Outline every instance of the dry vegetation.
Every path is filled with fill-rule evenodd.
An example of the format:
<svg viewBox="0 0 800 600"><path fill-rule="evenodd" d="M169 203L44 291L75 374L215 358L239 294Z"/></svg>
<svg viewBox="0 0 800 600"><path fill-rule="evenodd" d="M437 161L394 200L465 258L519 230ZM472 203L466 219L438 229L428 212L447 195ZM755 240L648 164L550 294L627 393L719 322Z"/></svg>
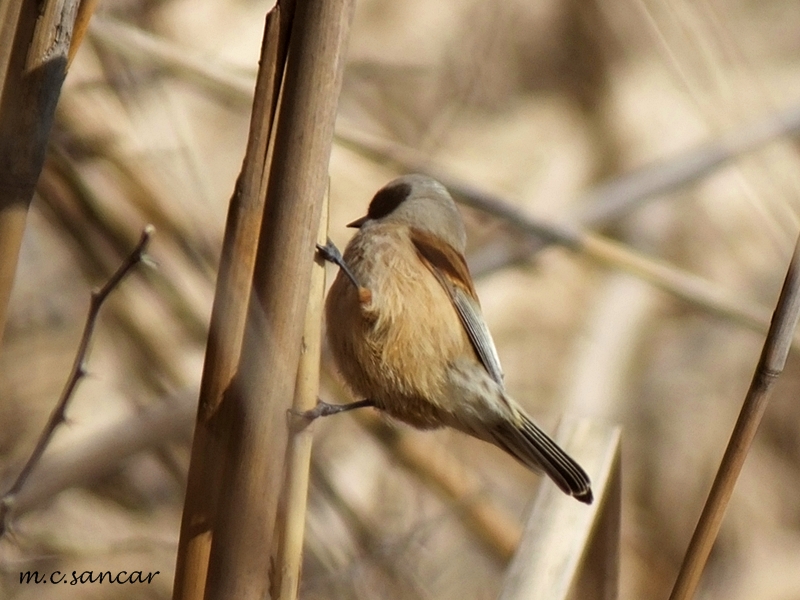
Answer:
<svg viewBox="0 0 800 600"><path fill-rule="evenodd" d="M159 268L139 270L114 293L101 317L84 380L18 511L11 534L0 543L1 598L166 598L170 597L196 399L226 208L244 154L252 87L267 4L261 1L105 1L68 75L28 225L0 357L0 477L4 490L27 458L69 372L88 303L88 290L112 273L149 221L158 229L150 250ZM561 223L595 223L598 184L661 161L643 180L650 184L674 167L698 164L697 145L719 141L738 154L685 185L675 181L602 219L602 232L637 251L705 278L713 288L768 314L776 300L800 222L800 159L790 120L770 131L768 120L797 105L800 94L800 8L792 1L680 0L493 2L359 0L353 26L338 125L341 133L367 132L418 150L418 157L453 179L504 197L530 215ZM552 246L510 267L505 256L519 254L520 236L496 219L466 208L472 265L484 272L477 287L505 369L509 390L551 430L563 416L623 425L622 599L667 597L757 361L764 335L583 254ZM419 433L377 422L368 414L337 417L316 425L301 598L494 598L539 481L500 451L451 432ZM800 403L800 360L792 353L737 487L698 597L776 600L800 598ZM330 233L341 247L350 235L343 225L362 214L373 192L398 171L340 139L331 159ZM129 590L116 586L19 586L20 570L161 571L154 584ZM323 395L344 400L343 394L323 359ZM442 485L440 465L421 471L424 457L445 458L451 493ZM475 503L492 514L494 539L476 518ZM773 141L743 151L742 135Z"/></svg>

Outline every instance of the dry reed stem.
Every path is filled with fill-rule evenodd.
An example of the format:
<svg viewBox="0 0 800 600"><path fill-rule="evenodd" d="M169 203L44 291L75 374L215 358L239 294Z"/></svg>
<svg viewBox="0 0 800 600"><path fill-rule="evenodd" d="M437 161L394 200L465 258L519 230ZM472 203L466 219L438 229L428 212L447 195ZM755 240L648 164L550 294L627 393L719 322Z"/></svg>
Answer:
<svg viewBox="0 0 800 600"><path fill-rule="evenodd" d="M215 520L205 597L210 600L234 598L249 599L272 595L276 568L268 563L275 536L275 520L282 481L288 437L287 412L294 394L319 221L328 178L327 171L344 65L345 50L353 8L352 0L308 0L297 2L290 29L288 58L281 94L274 145L269 168L266 203L259 236L252 295L248 309L239 367L219 410L227 412L228 444L225 448L222 495Z"/></svg>
<svg viewBox="0 0 800 600"><path fill-rule="evenodd" d="M0 500L0 538L4 535L7 527L7 519L14 506L15 498L21 491L32 471L36 467L58 426L65 422L66 409L80 381L86 374L86 363L89 346L100 310L108 296L121 282L134 266L143 260L146 248L154 231L153 227L148 225L143 231L139 242L131 253L122 263L117 270L101 288L92 292L89 309L84 328L70 373L59 399L48 420L30 456L12 485Z"/></svg>
<svg viewBox="0 0 800 600"><path fill-rule="evenodd" d="M621 498L620 429L582 421L577 423L564 422L556 434L556 439L563 448L584 466L591 477L597 500L590 506L581 505L564 496L554 485L541 486L529 515L521 543L507 571L500 600L566 600L570 598L608 600L617 599L619 571L620 524ZM587 585L586 579L596 582L593 586Z"/></svg>
<svg viewBox="0 0 800 600"><path fill-rule="evenodd" d="M77 52L81 45L89 26L92 17L100 0L80 0L74 27L71 44L69 48L67 70L72 63Z"/></svg>
<svg viewBox="0 0 800 600"><path fill-rule="evenodd" d="M273 598L277 600L295 600L299 588L308 491L311 450L313 438L313 426L305 426L291 431L286 456L286 474L276 522L277 526L276 547L273 551L276 566ZM318 400L320 373L320 360L322 345L322 318L325 287L325 262L318 258L317 265L313 272L303 334L303 345L292 407L293 412L301 413L314 408ZM326 194L317 240L318 244L324 245L327 239L328 223L328 194Z"/></svg>
<svg viewBox="0 0 800 600"><path fill-rule="evenodd" d="M800 236L798 239L794 251L758 364L708 497L691 540L669 600L687 600L693 596L719 530L734 487L760 423L774 385L784 368L800 315Z"/></svg>
<svg viewBox="0 0 800 600"><path fill-rule="evenodd" d="M193 443L177 559L173 597L177 600L200 600L204 594L219 496L222 492L221 486L224 452L228 432L226 422L219 411L223 396L235 373L240 354L248 302L251 296L251 285L265 197L262 183L266 177L267 153L274 126L275 106L284 69L285 48L281 48L280 30L281 6L277 6L267 14L250 125L250 132L240 175L230 203L224 237L210 326Z"/></svg>
<svg viewBox="0 0 800 600"><path fill-rule="evenodd" d="M699 180L744 154L759 148L778 138L795 134L800 130L800 106L793 106L723 134L717 138L684 151L675 156L660 160L593 188L582 196L575 204L581 208L574 218L584 226L594 228L609 224L639 206L645 201L670 193Z"/></svg>
<svg viewBox="0 0 800 600"><path fill-rule="evenodd" d="M26 0L8 0L0 3L0 124L0 238L0 340L4 329L8 305L29 205L44 161L45 151L62 84L66 73L67 54L77 8L77 0L34 2Z"/></svg>

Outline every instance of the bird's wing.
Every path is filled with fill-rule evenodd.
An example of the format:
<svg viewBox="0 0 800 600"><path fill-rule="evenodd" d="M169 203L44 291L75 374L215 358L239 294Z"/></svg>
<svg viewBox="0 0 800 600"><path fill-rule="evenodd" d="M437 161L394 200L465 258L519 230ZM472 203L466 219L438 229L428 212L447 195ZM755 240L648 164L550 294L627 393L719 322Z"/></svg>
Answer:
<svg viewBox="0 0 800 600"><path fill-rule="evenodd" d="M458 314L462 324L481 362L493 380L503 388L503 375L498 355L490 333L483 318L468 268L461 254L451 246L436 239L429 233L411 228L411 239L422 261L430 270L446 291Z"/></svg>

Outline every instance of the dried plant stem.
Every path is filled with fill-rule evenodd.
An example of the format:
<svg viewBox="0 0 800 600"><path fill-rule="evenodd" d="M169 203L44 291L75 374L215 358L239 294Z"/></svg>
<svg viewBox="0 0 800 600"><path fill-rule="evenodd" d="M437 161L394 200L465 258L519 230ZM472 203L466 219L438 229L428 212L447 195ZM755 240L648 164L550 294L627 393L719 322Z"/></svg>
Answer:
<svg viewBox="0 0 800 600"><path fill-rule="evenodd" d="M286 474L277 520L276 547L273 552L276 568L273 598L277 600L295 600L299 587L308 490L313 427L307 426L291 432L286 458ZM325 264L321 261L313 271L303 334L303 344L292 410L301 413L314 407L318 399L322 340L322 315L325 286ZM317 240L317 244L325 244L327 239L328 219L327 194Z"/></svg>
<svg viewBox="0 0 800 600"><path fill-rule="evenodd" d="M90 21L100 0L81 0L79 5L68 55L68 62L67 69L70 66L84 38L89 26Z"/></svg>
<svg viewBox="0 0 800 600"><path fill-rule="evenodd" d="M139 243L102 288L92 292L89 311L73 365L70 374L59 399L46 424L30 456L11 487L0 500L0 538L6 532L8 514L13 508L15 498L23 487L33 469L38 463L58 426L64 422L66 409L79 382L86 373L86 360L89 346L94 330L99 312L105 300L131 270L136 265L142 260L145 250L154 231L153 226L146 226L142 234Z"/></svg>
<svg viewBox="0 0 800 600"><path fill-rule="evenodd" d="M220 485L223 468L224 448L227 443L228 425L219 410L225 391L231 383L239 359L255 261L260 224L263 212L268 148L274 127L275 108L285 65L286 44L280 35L280 20L287 17L279 3L267 15L253 105L248 142L242 167L229 207L210 325L186 493L177 558L173 597L177 600L200 600L204 594L219 496L222 492Z"/></svg>
<svg viewBox="0 0 800 600"><path fill-rule="evenodd" d="M800 236L797 242L756 370L712 487L683 561L682 566L669 600L685 600L692 598L717 535L735 484L756 433L774 385L784 368L800 315Z"/></svg>
<svg viewBox="0 0 800 600"><path fill-rule="evenodd" d="M283 481L289 423L287 415L294 393L301 350L304 321L314 261L317 233L328 177L327 172L344 65L344 55L354 4L352 0L297 0L289 36L289 49L268 173L267 194L259 235L252 289L237 372L218 409L225 415L224 467L221 484L223 491L216 511L205 595L206 600L260 599L271 595L275 579L273 550L278 502Z"/></svg>
<svg viewBox="0 0 800 600"><path fill-rule="evenodd" d="M66 73L67 56L78 0L32 2L27 0L4 0L0 5L0 126L0 244L0 337L4 329L8 304L29 205L43 165L46 146L62 84Z"/></svg>

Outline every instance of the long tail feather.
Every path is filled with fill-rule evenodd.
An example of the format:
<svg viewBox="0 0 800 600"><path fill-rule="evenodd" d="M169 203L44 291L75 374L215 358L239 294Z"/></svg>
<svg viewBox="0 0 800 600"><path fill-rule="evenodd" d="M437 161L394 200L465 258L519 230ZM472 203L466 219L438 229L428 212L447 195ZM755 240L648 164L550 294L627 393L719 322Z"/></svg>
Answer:
<svg viewBox="0 0 800 600"><path fill-rule="evenodd" d="M581 466L561 449L555 442L524 414L518 412L519 424L505 421L496 426L491 433L494 443L509 453L533 471L546 473L558 486L564 492L587 504L591 504L593 500L590 479Z"/></svg>

